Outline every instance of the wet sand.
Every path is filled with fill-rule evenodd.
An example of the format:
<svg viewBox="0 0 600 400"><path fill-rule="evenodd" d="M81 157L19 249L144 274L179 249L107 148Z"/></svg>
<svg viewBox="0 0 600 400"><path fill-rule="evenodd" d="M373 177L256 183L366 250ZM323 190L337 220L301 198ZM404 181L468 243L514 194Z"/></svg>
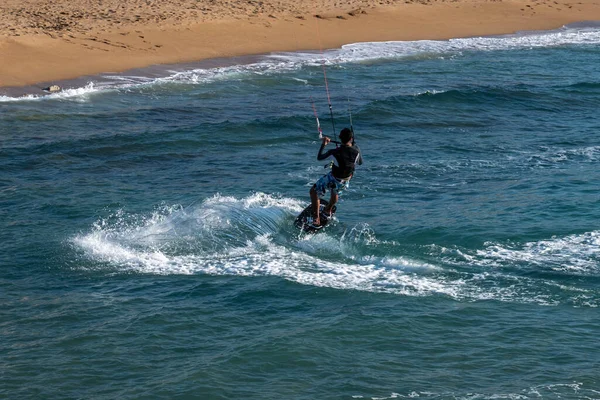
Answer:
<svg viewBox="0 0 600 400"><path fill-rule="evenodd" d="M563 0L409 0L405 1L375 0L308 1L304 0L128 0L4 0L0 6L0 87L18 87L103 73L118 72L160 64L182 63L217 58L259 54L278 51L313 50L338 47L349 42L438 39L501 34L529 30L547 30L578 21L600 20L600 0L567 1Z"/></svg>

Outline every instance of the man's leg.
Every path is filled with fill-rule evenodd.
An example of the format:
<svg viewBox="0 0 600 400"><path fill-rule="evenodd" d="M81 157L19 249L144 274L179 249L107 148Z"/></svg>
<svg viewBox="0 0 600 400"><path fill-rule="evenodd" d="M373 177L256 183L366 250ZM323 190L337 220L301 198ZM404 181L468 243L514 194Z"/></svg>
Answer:
<svg viewBox="0 0 600 400"><path fill-rule="evenodd" d="M316 226L320 225L320 214L319 216L320 200L318 194L316 190L316 185L313 185L313 186L310 191L311 202L312 206L313 214L313 224Z"/></svg>
<svg viewBox="0 0 600 400"><path fill-rule="evenodd" d="M339 195L333 190L332 189L329 203L324 209L324 213L326 213L330 215L333 208L338 201L339 197Z"/></svg>

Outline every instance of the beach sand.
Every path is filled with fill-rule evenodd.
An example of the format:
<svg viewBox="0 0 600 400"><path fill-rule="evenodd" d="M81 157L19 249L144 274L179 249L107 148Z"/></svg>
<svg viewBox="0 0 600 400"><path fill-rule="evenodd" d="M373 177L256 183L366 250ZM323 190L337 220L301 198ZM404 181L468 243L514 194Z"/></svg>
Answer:
<svg viewBox="0 0 600 400"><path fill-rule="evenodd" d="M22 86L108 72L118 72L158 64L170 64L224 57L259 54L278 51L313 50L332 48L351 42L438 39L500 34L529 30L548 30L579 21L600 20L600 0L368 0L126 0L2 0L0 7L0 87Z"/></svg>

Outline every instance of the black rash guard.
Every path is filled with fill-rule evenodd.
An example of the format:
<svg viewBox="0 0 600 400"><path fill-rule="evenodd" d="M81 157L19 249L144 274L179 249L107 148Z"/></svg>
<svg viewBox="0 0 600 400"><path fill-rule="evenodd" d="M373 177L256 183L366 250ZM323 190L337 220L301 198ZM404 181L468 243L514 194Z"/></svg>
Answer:
<svg viewBox="0 0 600 400"><path fill-rule="evenodd" d="M361 153L359 147L356 145L349 146L345 145L340 146L323 153L322 152L325 146L321 144L317 158L319 160L323 160L333 155L337 163L332 166L332 173L334 177L340 180L345 180L350 178L354 172L356 163L361 166L363 162Z"/></svg>

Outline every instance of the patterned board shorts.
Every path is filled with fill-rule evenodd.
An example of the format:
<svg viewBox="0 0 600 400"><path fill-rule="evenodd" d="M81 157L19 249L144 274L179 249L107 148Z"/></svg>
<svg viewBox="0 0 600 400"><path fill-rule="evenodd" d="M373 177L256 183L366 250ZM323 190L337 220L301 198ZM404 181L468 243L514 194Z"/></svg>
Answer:
<svg viewBox="0 0 600 400"><path fill-rule="evenodd" d="M341 181L335 178L330 172L319 179L315 184L317 193L319 197L323 196L326 192L329 189L339 195L349 186L349 181Z"/></svg>

